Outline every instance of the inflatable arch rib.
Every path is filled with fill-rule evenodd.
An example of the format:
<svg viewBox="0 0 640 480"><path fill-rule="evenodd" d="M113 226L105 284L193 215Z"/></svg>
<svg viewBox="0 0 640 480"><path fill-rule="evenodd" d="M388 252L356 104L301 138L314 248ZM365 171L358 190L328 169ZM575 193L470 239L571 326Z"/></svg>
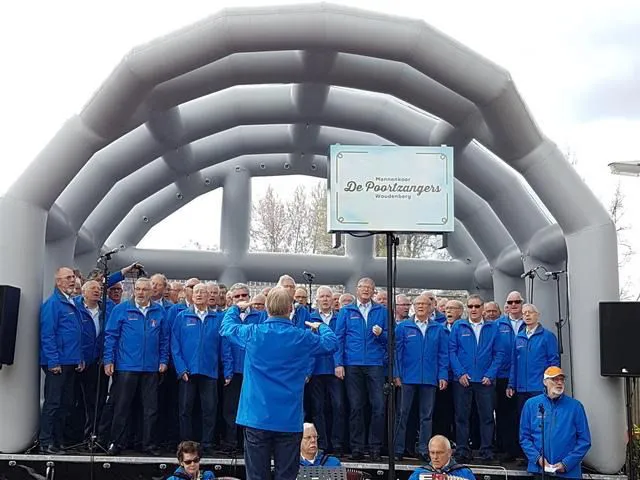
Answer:
<svg viewBox="0 0 640 480"><path fill-rule="evenodd" d="M577 324L567 342L574 395L585 404L593 433L593 446L586 461L604 474L617 472L624 462L624 419L621 381L599 377L597 316L598 302L618 298L616 233L609 216L555 146L540 132L506 71L423 22L323 3L298 6L227 10L131 51L78 115L70 118L0 201L0 283L19 286L22 292L15 365L0 370L0 452L19 452L29 446L38 427L38 314L43 292L50 292L53 269L66 263L88 268L103 248L123 245L119 263L136 259L170 275L195 274L229 281L273 279L274 272L314 268L323 281L352 285L364 273L384 282L384 261L373 259L373 240L348 238L345 258L247 253L252 176L296 174L325 177L327 146L333 143L418 145L452 145L455 149L456 231L451 240L452 262L400 260L399 283L408 286L463 288L500 299L510 290L525 288L519 274L535 265L568 270L571 318ZM136 245L152 226L201 194L223 187L221 252L172 252L137 249ZM551 281L536 288L535 303L542 308L547 325L554 323L555 290Z"/></svg>

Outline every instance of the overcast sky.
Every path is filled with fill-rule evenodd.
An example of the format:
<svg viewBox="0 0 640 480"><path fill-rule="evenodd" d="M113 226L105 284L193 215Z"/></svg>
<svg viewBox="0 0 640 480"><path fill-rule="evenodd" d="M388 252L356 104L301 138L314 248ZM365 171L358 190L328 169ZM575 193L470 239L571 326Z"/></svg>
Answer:
<svg viewBox="0 0 640 480"><path fill-rule="evenodd" d="M640 179L610 176L606 163L640 158L640 1L613 1L605 2L563 1L518 2L508 1L452 1L443 2L373 1L343 1L347 5L424 20L510 71L522 95L543 131L563 149L571 149L578 160L578 170L603 203L608 203L619 180L626 198L626 223L632 227L628 234L636 250L640 252ZM6 190L69 116L78 112L123 56L133 47L228 7L297 3L254 1L215 2L192 0L181 2L138 0L102 2L73 1L43 2L3 2L0 6L0 39L2 46L2 100L3 114L0 118L3 146L0 192ZM204 203L210 212L219 210L221 193L215 192L193 202L153 229L143 241L142 246L166 248L183 246L193 236L180 233ZM206 244L219 243L219 213L197 240ZM640 254L622 273L623 280L631 279L640 286L633 278L633 270L640 266ZM267 182L261 180L254 188L254 193L263 192Z"/></svg>

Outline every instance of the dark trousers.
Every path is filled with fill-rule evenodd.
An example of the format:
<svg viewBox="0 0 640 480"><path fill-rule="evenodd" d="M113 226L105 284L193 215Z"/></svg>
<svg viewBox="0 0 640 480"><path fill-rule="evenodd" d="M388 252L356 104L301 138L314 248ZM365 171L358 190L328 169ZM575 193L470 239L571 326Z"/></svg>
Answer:
<svg viewBox="0 0 640 480"><path fill-rule="evenodd" d="M488 459L493 457L493 448L492 448L494 429L494 408L495 386L491 385L486 386L478 382L472 382L469 387L464 387L458 382L453 383L453 392L455 407L456 439L456 453L463 456L472 456L468 445L470 432L470 414L473 398L475 397L478 413L480 428L480 456L484 459Z"/></svg>
<svg viewBox="0 0 640 480"><path fill-rule="evenodd" d="M86 367L86 369L78 375L78 379L81 390L85 418L84 431L85 438L88 438L94 430L94 418L100 419L103 408L106 400L109 376L107 377L101 364L95 362ZM94 416L97 407L97 416Z"/></svg>
<svg viewBox="0 0 640 480"><path fill-rule="evenodd" d="M44 401L41 414L40 431L39 438L40 444L44 447L51 445L60 445L63 440L63 432L67 416L73 402L75 379L76 381L76 373L75 369L78 365L62 365L62 373L56 374L49 371L46 366L42 368L45 373L44 396Z"/></svg>
<svg viewBox="0 0 640 480"><path fill-rule="evenodd" d="M318 442L320 449L326 450L331 447L334 449L341 449L344 444L344 419L345 407L344 403L343 382L334 375L329 374L325 375L317 375L312 377L308 385L309 389L313 423L315 424L319 437ZM331 429L328 428L328 418L326 400L328 396L331 406Z"/></svg>
<svg viewBox="0 0 640 480"><path fill-rule="evenodd" d="M111 432L111 442L119 446L123 446L124 440L124 434L127 426L127 422L136 391L140 390L142 401L143 420L142 437L142 447L147 449L155 446L156 434L158 395L158 374L154 372L135 372L119 371L114 374L118 377L115 385L113 418Z"/></svg>
<svg viewBox="0 0 640 480"><path fill-rule="evenodd" d="M267 480L271 478L271 459L273 456L275 472L274 480L295 480L298 476L300 457L300 445L302 438L302 432L275 432L245 427L244 432L244 440L245 448L244 457L246 473L246 480Z"/></svg>
<svg viewBox="0 0 640 480"><path fill-rule="evenodd" d="M396 439L396 453L402 455L405 450L407 427L410 412L416 395L418 396L419 424L420 426L419 431L418 452L423 455L427 455L427 445L431 437L432 431L432 421L435 401L436 387L432 385L425 385L403 384L401 388L401 398L396 425L395 435Z"/></svg>
<svg viewBox="0 0 640 480"><path fill-rule="evenodd" d="M173 448L178 442L179 432L178 428L179 422L178 414L179 406L179 381L174 367L171 363L166 372L160 375L158 391L158 433L160 442Z"/></svg>
<svg viewBox="0 0 640 480"><path fill-rule="evenodd" d="M235 448L239 447L238 428L236 424L236 419L239 401L243 380L243 375L235 372L229 385L224 387L223 394L223 416L225 424L225 436L224 443L230 447Z"/></svg>
<svg viewBox="0 0 640 480"><path fill-rule="evenodd" d="M453 389L453 383L450 382L445 390L437 390L435 397L434 417L433 424L433 435L442 435L452 441L455 441L455 423L454 412Z"/></svg>
<svg viewBox="0 0 640 480"><path fill-rule="evenodd" d="M517 456L521 455L521 450L519 444L519 422L517 397L507 398L506 393L508 379L499 377L496 381L496 407L495 411L496 423L496 446L498 450L503 452L510 456Z"/></svg>
<svg viewBox="0 0 640 480"><path fill-rule="evenodd" d="M196 397L198 395L200 399L201 410L202 414L202 436L201 441L203 448L211 447L214 443L217 414L218 393L217 390L217 379L201 375L190 375L188 383L181 379L179 386L179 414L180 434L181 440L194 440L193 416Z"/></svg>
<svg viewBox="0 0 640 480"><path fill-rule="evenodd" d="M345 379L346 389L350 404L350 437L352 452L363 453L366 445L365 432L365 408L368 400L371 407L371 417L369 429L369 445L371 453L379 453L381 449L385 418L384 405L384 370L382 366L346 366L345 371Z"/></svg>

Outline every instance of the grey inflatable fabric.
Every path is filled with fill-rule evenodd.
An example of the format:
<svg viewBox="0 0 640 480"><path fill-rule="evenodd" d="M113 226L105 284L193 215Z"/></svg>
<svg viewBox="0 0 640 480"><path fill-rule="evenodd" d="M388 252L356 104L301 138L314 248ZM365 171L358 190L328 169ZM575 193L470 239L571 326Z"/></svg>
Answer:
<svg viewBox="0 0 640 480"><path fill-rule="evenodd" d="M533 266L568 270L572 327L562 366L571 372L573 394L586 405L594 442L586 462L603 473L616 473L624 462L624 411L621 381L598 376L598 302L618 299L616 233L609 216L555 146L534 123L508 72L423 22L323 3L298 6L227 10L130 51L79 114L69 119L0 201L0 283L20 286L22 293L15 365L0 370L0 452L19 452L31 445L39 420L38 315L43 295L50 294L54 269L63 264L88 269L102 249L121 246L114 268L138 260L171 276L197 275L224 281L271 280L279 273L314 269L320 280L353 286L365 274L384 284L384 259L373 259L372 239L347 238L345 258L248 253L252 177L296 174L324 177L329 144L454 145L456 230L450 241L451 262L400 259L399 284L406 286L458 288L501 299L512 289L525 290L520 275ZM220 187L224 188L220 252L141 250L135 246L152 226L196 197ZM556 320L554 283L537 281L534 299L549 328Z"/></svg>

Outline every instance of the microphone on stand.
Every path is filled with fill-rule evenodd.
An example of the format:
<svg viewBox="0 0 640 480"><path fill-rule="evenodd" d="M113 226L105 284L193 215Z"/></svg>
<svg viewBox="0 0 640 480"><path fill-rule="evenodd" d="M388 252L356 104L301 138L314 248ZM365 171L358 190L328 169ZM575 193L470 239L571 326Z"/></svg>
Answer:
<svg viewBox="0 0 640 480"><path fill-rule="evenodd" d="M534 273L539 269L541 268L541 266L537 266L524 273L519 277L522 279L523 279L527 277L533 277Z"/></svg>
<svg viewBox="0 0 640 480"><path fill-rule="evenodd" d="M549 277L550 276L554 276L566 273L568 273L564 270L561 270L557 271L550 271L544 272L545 276Z"/></svg>

